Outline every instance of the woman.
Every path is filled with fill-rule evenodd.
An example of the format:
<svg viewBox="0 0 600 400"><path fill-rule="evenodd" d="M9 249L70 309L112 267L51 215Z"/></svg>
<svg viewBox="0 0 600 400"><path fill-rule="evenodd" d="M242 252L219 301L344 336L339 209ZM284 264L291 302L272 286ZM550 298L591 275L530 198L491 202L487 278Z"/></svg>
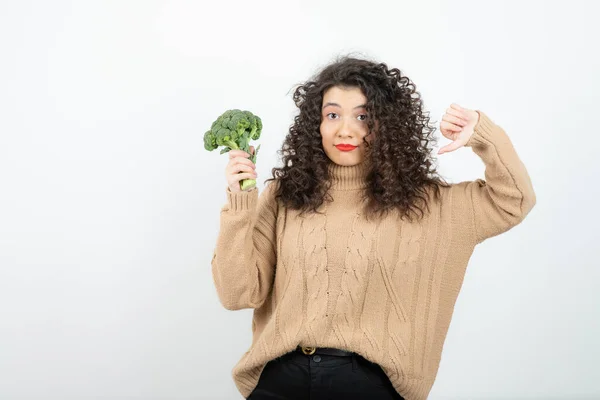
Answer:
<svg viewBox="0 0 600 400"><path fill-rule="evenodd" d="M443 135L453 141L437 154L469 146L485 163L485 178L448 185L436 172L428 144L436 142L416 86L398 70L366 60L345 57L324 68L317 76L297 88L293 97L299 111L281 149L283 166L275 169L260 197L256 189L240 192L239 180L258 177L247 153L233 150L225 172L228 184L227 203L221 211L220 230L212 263L213 279L222 305L229 310L253 308L252 345L231 372L239 392L248 399L426 399L436 376L447 331L468 261L475 245L520 223L536 202L530 178L504 130L481 111L470 110L454 104L447 109L439 126Z"/></svg>

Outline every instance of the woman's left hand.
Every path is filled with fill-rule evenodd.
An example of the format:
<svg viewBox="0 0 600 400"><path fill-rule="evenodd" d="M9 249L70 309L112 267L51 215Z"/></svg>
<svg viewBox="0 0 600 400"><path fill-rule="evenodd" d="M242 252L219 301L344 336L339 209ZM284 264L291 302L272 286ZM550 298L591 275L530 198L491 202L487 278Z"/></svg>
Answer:
<svg viewBox="0 0 600 400"><path fill-rule="evenodd" d="M440 125L440 129L443 136L453 141L453 142L441 148L437 153L440 154L453 151L465 145L468 141L474 131L474 128L479 120L479 114L477 111L464 108L455 103L453 103L443 116Z"/></svg>

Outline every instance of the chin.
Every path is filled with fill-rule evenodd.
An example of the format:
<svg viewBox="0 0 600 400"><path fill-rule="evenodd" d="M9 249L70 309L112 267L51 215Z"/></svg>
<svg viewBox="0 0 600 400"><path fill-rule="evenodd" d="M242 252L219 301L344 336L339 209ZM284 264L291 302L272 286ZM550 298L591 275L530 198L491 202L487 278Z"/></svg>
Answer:
<svg viewBox="0 0 600 400"><path fill-rule="evenodd" d="M335 163L342 166L352 166L360 164L363 161L360 159L343 159L338 158L337 160L334 160Z"/></svg>
<svg viewBox="0 0 600 400"><path fill-rule="evenodd" d="M360 153L347 153L347 154L335 151L331 152L326 152L329 159L333 162L338 165L345 166L353 166L361 163L364 159Z"/></svg>

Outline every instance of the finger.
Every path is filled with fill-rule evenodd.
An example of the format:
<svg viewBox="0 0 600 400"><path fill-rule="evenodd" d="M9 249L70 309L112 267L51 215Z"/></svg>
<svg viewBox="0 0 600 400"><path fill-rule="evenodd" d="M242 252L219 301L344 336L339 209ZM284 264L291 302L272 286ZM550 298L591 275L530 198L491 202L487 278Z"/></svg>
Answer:
<svg viewBox="0 0 600 400"><path fill-rule="evenodd" d="M451 117L457 118L468 123L469 121L469 117L463 112L455 109L449 108L446 111L445 117L446 116L453 116Z"/></svg>
<svg viewBox="0 0 600 400"><path fill-rule="evenodd" d="M438 152L438 154L441 154L453 151L461 147L462 147L462 143L459 141L457 140L441 148Z"/></svg>
<svg viewBox="0 0 600 400"><path fill-rule="evenodd" d="M468 123L469 122L464 119L463 119L459 116L458 116L447 114L446 113L443 119L454 124L455 125L461 126L463 127L467 125Z"/></svg>
<svg viewBox="0 0 600 400"><path fill-rule="evenodd" d="M469 110L455 103L453 103L449 109L449 110L453 110L452 114L456 116L469 122L471 118L468 113Z"/></svg>
<svg viewBox="0 0 600 400"><path fill-rule="evenodd" d="M257 175L256 174L248 173L240 173L242 174L238 174L231 176L228 181L228 185L232 185L242 180L251 179L256 179Z"/></svg>
<svg viewBox="0 0 600 400"><path fill-rule="evenodd" d="M252 155L254 155L255 151L255 150L254 146L250 146L249 148L251 156Z"/></svg>
<svg viewBox="0 0 600 400"><path fill-rule="evenodd" d="M243 157L238 157L231 159L229 163L232 166L237 164L241 164L248 165L254 168L256 167L254 163L250 159Z"/></svg>
<svg viewBox="0 0 600 400"><path fill-rule="evenodd" d="M443 129L455 132L460 132L462 131L462 127L454 124L450 122L446 121L442 121L440 124L440 128Z"/></svg>
<svg viewBox="0 0 600 400"><path fill-rule="evenodd" d="M250 156L251 155L242 150L233 150L233 149L228 152L229 154L229 158L231 159L237 157L242 157L249 158Z"/></svg>
<svg viewBox="0 0 600 400"><path fill-rule="evenodd" d="M255 173L255 169L252 167L248 165L242 164L237 164L227 169L227 173L230 174L236 174L240 172L246 172Z"/></svg>

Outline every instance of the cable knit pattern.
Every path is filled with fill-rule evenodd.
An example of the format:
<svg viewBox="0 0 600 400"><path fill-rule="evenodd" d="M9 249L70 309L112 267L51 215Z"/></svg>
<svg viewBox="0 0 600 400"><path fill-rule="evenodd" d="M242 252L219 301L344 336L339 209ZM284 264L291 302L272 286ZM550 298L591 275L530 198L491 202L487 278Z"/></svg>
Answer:
<svg viewBox="0 0 600 400"><path fill-rule="evenodd" d="M462 182L441 189L441 198L430 201L430 209L420 221L402 221L396 212L383 219L366 221L360 196L366 185L367 162L349 167L329 164L332 202L322 205L322 213L300 217L297 211L285 209L274 197L275 183L268 184L259 197L257 189L239 193L226 192L227 202L221 210L220 229L212 261L212 274L219 301L229 310L253 308L252 343L232 371L233 380L244 399L253 391L267 362L294 349L297 345L339 348L356 352L380 365L399 394L408 400L426 400L437 374L444 342L469 259L476 245L519 224L535 205L535 195L530 178L504 130L479 110L480 119L467 145L485 164L485 179Z"/></svg>
<svg viewBox="0 0 600 400"><path fill-rule="evenodd" d="M306 318L308 322L306 325L307 332L306 341L313 343L318 342L320 333L314 329L318 326L318 321L323 319L327 310L328 292L328 288L329 282L327 272L326 233L326 215L320 214L316 214L310 217L310 224L303 221L302 226L303 228L300 242L298 258L304 262L299 266L305 274L307 301L302 316Z"/></svg>
<svg viewBox="0 0 600 400"><path fill-rule="evenodd" d="M376 227L373 222L368 224L361 220L361 214L356 214L352 223L350 230L343 272L341 276L341 289L338 295L336 313L333 317L333 332L336 336L337 341L342 344L342 348L351 349L360 348L363 339L369 340L369 347L374 348L377 342L373 336L372 327L363 325L363 306L366 300L367 292L375 263L369 258L375 236ZM360 329L362 324L365 329Z"/></svg>

